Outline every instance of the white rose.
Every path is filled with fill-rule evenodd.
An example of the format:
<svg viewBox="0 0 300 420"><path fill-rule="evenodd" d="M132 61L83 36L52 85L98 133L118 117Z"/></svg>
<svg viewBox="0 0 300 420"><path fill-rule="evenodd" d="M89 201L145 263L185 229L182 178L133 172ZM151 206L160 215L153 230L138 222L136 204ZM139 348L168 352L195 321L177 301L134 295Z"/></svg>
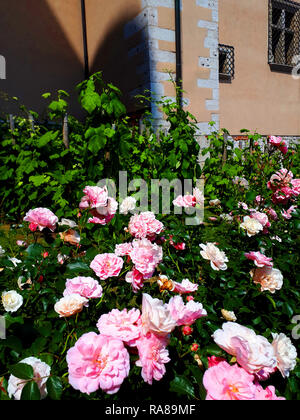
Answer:
<svg viewBox="0 0 300 420"><path fill-rule="evenodd" d="M237 318L234 312L232 311L230 311L223 309L221 311L223 317L226 321L230 321L234 322L237 321Z"/></svg>
<svg viewBox="0 0 300 420"><path fill-rule="evenodd" d="M66 296L61 299L55 304L54 309L60 316L61 317L69 317L82 311L84 305L87 305L88 301L89 300L83 297L78 294L72 294L67 296Z"/></svg>
<svg viewBox="0 0 300 420"><path fill-rule="evenodd" d="M0 246L0 257L1 257L5 254L5 250L3 249L1 245Z"/></svg>
<svg viewBox="0 0 300 420"><path fill-rule="evenodd" d="M210 206L219 206L221 203L222 202L218 199L214 199L216 200L210 200L209 203Z"/></svg>
<svg viewBox="0 0 300 420"><path fill-rule="evenodd" d="M129 212L134 210L136 206L136 199L133 197L126 197L121 204L120 209L120 213L123 214L127 215Z"/></svg>
<svg viewBox="0 0 300 420"><path fill-rule="evenodd" d="M71 228L73 228L77 227L77 225L75 221L68 219L63 218L62 217L61 222L58 223L58 225L63 226L67 226Z"/></svg>
<svg viewBox="0 0 300 420"><path fill-rule="evenodd" d="M263 225L254 218L248 217L250 216L245 216L244 219L243 223L240 226L241 228L246 230L249 237L253 236L263 230Z"/></svg>
<svg viewBox="0 0 300 420"><path fill-rule="evenodd" d="M144 333L145 334L150 331L156 334L162 335L166 335L170 333L174 330L176 326L176 322L172 317L167 305L158 299L153 299L149 294L143 294L142 309L142 322Z"/></svg>
<svg viewBox="0 0 300 420"><path fill-rule="evenodd" d="M4 292L2 294L2 303L6 312L15 312L22 306L23 302L23 297L15 291L13 289L12 291Z"/></svg>
<svg viewBox="0 0 300 420"><path fill-rule="evenodd" d="M280 334L272 333L273 339L272 345L274 349L277 360L277 367L281 373L283 377L288 377L290 372L295 368L297 363L296 360L297 356L297 352L291 341L285 334L281 333Z"/></svg>
<svg viewBox="0 0 300 420"><path fill-rule="evenodd" d="M205 259L210 260L212 268L217 271L222 270L226 270L227 268L226 262L230 261L229 260L224 252L219 250L213 243L207 243L206 245L204 244L199 244L199 245L202 249L202 251L200 251L201 256Z"/></svg>
<svg viewBox="0 0 300 420"><path fill-rule="evenodd" d="M50 370L51 372L50 366L38 359L34 357L29 357L24 359L20 362L32 366L34 373L34 380L37 384L39 388L41 395L42 399L46 397L47 395L46 383L50 374ZM13 396L16 400L20 400L23 388L26 384L26 381L18 378L12 375L8 379L8 386L7 390L10 398Z"/></svg>
<svg viewBox="0 0 300 420"><path fill-rule="evenodd" d="M236 357L237 361L244 369L250 373L257 373L266 368L269 369L273 369L276 365L276 359L273 347L265 337L258 335L252 330L237 323L233 322L228 322L223 324L222 329L217 330L213 335L214 342L231 355Z"/></svg>

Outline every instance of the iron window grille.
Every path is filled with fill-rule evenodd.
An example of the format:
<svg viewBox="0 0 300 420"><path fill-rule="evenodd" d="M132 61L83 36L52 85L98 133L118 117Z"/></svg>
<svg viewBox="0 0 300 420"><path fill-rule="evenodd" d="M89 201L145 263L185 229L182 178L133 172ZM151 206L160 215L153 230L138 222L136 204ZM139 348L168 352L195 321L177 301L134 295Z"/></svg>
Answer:
<svg viewBox="0 0 300 420"><path fill-rule="evenodd" d="M296 63L295 61L300 53L300 4L289 0L269 0L269 55L268 60L271 70L280 71L290 73Z"/></svg>
<svg viewBox="0 0 300 420"><path fill-rule="evenodd" d="M222 44L219 44L219 77L220 81L225 81L230 82L234 78L235 68L234 63L235 65L234 48L234 47Z"/></svg>

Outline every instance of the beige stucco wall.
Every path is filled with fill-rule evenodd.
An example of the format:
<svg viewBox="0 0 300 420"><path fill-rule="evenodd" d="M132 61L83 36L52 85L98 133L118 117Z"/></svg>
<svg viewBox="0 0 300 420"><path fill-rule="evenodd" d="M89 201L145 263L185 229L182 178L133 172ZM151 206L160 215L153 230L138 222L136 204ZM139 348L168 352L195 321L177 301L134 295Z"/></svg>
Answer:
<svg viewBox="0 0 300 420"><path fill-rule="evenodd" d="M5 92L9 97L16 96L31 109L42 111L45 107L45 100L41 98L41 93L52 92L58 89L72 90L76 84L83 79L83 61L80 1L76 0L1 0L0 25L1 29L0 46L0 54L6 58L6 80L0 80L0 91ZM11 106L10 101L0 101L0 111L16 111L16 107Z"/></svg>
<svg viewBox="0 0 300 420"><path fill-rule="evenodd" d="M219 0L219 35L220 43L235 46L235 77L231 84L220 83L220 121L221 127L225 127L233 134L238 134L240 129L245 128L264 134L293 135L300 135L300 81L293 79L291 75L281 73L271 72L268 62L268 0Z"/></svg>

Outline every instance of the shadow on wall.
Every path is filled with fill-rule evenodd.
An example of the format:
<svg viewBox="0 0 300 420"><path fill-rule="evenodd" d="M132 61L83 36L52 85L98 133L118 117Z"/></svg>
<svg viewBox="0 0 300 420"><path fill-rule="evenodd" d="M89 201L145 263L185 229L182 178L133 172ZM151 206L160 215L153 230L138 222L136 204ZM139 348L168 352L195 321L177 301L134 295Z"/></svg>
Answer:
<svg viewBox="0 0 300 420"><path fill-rule="evenodd" d="M9 98L15 96L30 109L40 111L45 108L45 101L40 95L46 92L53 92L60 88L71 92L76 84L83 80L83 65L78 56L70 44L55 16L47 4L45 0L1 0L0 26L1 30L0 45L0 54L6 58L6 80L0 80L0 92L5 92L6 100L1 94L0 103L0 113L6 112L17 113L17 108ZM74 113L78 109L77 102L73 96L72 103Z"/></svg>
<svg viewBox="0 0 300 420"><path fill-rule="evenodd" d="M130 113L141 109L142 105L133 98L133 94L144 93L145 89L150 90L150 63L149 48L146 34L145 27L141 26L137 19L136 13L129 14L126 10L126 2L124 2L124 10L118 10L118 20L116 20L110 25L109 29L98 46L95 54L90 64L90 72L93 73L100 70L103 71L103 77L106 82L111 82L121 89L123 95L123 99ZM127 38L124 34L126 26L130 23L137 26L136 32ZM104 8L103 6L105 16L105 5Z"/></svg>

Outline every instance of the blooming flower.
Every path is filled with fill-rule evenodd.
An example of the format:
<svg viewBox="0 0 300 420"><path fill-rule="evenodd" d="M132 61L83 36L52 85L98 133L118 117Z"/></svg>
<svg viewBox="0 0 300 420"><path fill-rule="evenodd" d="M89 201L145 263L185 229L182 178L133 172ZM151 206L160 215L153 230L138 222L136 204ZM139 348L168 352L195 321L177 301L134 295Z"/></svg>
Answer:
<svg viewBox="0 0 300 420"><path fill-rule="evenodd" d="M203 379L203 384L207 392L206 400L255 400L255 386L253 382L254 376L250 374L236 364L232 366L225 361L223 361L214 366L209 368L204 374Z"/></svg>
<svg viewBox="0 0 300 420"><path fill-rule="evenodd" d="M144 238L140 240L134 240L132 244L133 248L132 252L130 253L130 257L137 270L142 274L143 274L144 278L150 278L153 274L154 271L157 266L162 260L163 255L162 248L156 244L152 244L149 240Z"/></svg>
<svg viewBox="0 0 300 420"><path fill-rule="evenodd" d="M153 237L153 235L160 234L164 228L163 224L155 218L154 212L142 212L141 214L137 214L132 216L130 220L128 228L131 235L135 237L140 239L149 237Z"/></svg>
<svg viewBox="0 0 300 420"><path fill-rule="evenodd" d="M263 230L263 226L257 219L247 216L245 216L243 220L243 223L239 226L243 229L247 231L247 235L250 237L255 235L259 233L259 232Z"/></svg>
<svg viewBox="0 0 300 420"><path fill-rule="evenodd" d="M132 309L128 312L126 308L121 311L114 309L107 314L102 315L98 321L97 326L101 334L115 338L123 341L127 343L131 341L136 340L140 335L140 328L138 322L140 319L140 311L136 309Z"/></svg>
<svg viewBox="0 0 300 420"><path fill-rule="evenodd" d="M286 143L281 137L271 136L269 138L269 143L275 147L276 147L284 154L286 154L288 150L288 148Z"/></svg>
<svg viewBox="0 0 300 420"><path fill-rule="evenodd" d="M1 245L0 246L0 257L1 257L5 254L5 250L3 249Z"/></svg>
<svg viewBox="0 0 300 420"><path fill-rule="evenodd" d="M82 198L79 207L82 209L88 208L92 209L96 209L98 207L106 206L107 204L108 196L108 192L107 187L101 188L97 186L86 186L83 191L85 195Z"/></svg>
<svg viewBox="0 0 300 420"><path fill-rule="evenodd" d="M250 217L255 219L265 228L267 228L271 226L270 222L269 222L267 214L255 211L251 213Z"/></svg>
<svg viewBox="0 0 300 420"><path fill-rule="evenodd" d="M124 263L123 259L111 253L105 253L103 254L98 254L93 260L90 265L90 267L101 280L104 280L110 277L115 277L119 275Z"/></svg>
<svg viewBox="0 0 300 420"><path fill-rule="evenodd" d="M187 302L185 305L181 296L176 296L171 298L167 306L177 326L186 325L190 325L194 323L198 319L202 317L207 315L207 311L203 308L202 304L194 301Z"/></svg>
<svg viewBox="0 0 300 420"><path fill-rule="evenodd" d="M272 333L273 339L272 345L274 349L277 360L277 367L281 373L283 377L289 377L289 373L296 367L297 361L296 362L297 356L297 352L291 341L285 334L281 333L280 334Z"/></svg>
<svg viewBox="0 0 300 420"><path fill-rule="evenodd" d="M283 285L283 278L282 274L280 270L265 266L265 267L255 269L250 272L251 275L255 284L260 284L262 292L267 290L274 294L276 291L281 289Z"/></svg>
<svg viewBox="0 0 300 420"><path fill-rule="evenodd" d="M169 354L168 350L166 349L167 341L165 338L159 337L149 332L146 336L142 336L137 342L137 346L139 354L139 359L136 363L137 366L142 367L142 371L141 373L143 380L152 386L153 380L160 381L166 372L165 364L170 361Z"/></svg>
<svg viewBox="0 0 300 420"><path fill-rule="evenodd" d="M210 200L209 203L209 205L215 207L213 206L217 206L221 205L221 201L218 199L213 199L215 200Z"/></svg>
<svg viewBox="0 0 300 420"><path fill-rule="evenodd" d="M135 209L136 205L136 199L133 197L126 197L121 204L120 209L120 213L126 215L131 211L132 211Z"/></svg>
<svg viewBox="0 0 300 420"><path fill-rule="evenodd" d="M144 279L143 274L142 274L137 270L134 267L133 271L128 272L125 277L125 280L126 282L131 284L133 292L136 293L143 288L143 284Z"/></svg>
<svg viewBox="0 0 300 420"><path fill-rule="evenodd" d="M119 244L115 246L115 253L116 255L121 257L122 256L130 255L130 254L133 249L132 244L130 243L122 243L124 244Z"/></svg>
<svg viewBox="0 0 300 420"><path fill-rule="evenodd" d="M213 335L213 338L217 345L231 355L236 357L238 364L244 368L248 372L253 374L259 372L265 368L274 368L276 365L276 359L273 347L272 346L265 337L257 335L254 331L235 322L227 322L222 325L222 329L217 330Z"/></svg>
<svg viewBox="0 0 300 420"><path fill-rule="evenodd" d="M31 231L36 231L37 228L41 231L46 228L49 228L52 232L55 230L58 219L53 212L46 208L35 208L37 209L30 210L27 212L23 220L28 222L30 223L29 227Z"/></svg>
<svg viewBox="0 0 300 420"><path fill-rule="evenodd" d="M180 195L173 200L173 205L178 207L182 207L186 208L195 207L197 202L195 196L189 194L187 195L183 195L185 196Z"/></svg>
<svg viewBox="0 0 300 420"><path fill-rule="evenodd" d="M221 270L226 270L227 268L226 262L228 262L229 261L226 255L223 251L221 251L212 243L207 243L206 245L204 244L199 244L199 245L202 249L202 251L200 251L201 256L206 260L210 260L211 266L213 269L218 271Z"/></svg>
<svg viewBox="0 0 300 420"><path fill-rule="evenodd" d="M6 312L15 312L22 306L23 302L23 297L14 290L10 290L12 291L4 292L2 294L2 303Z"/></svg>
<svg viewBox="0 0 300 420"><path fill-rule="evenodd" d="M39 359L34 357L30 357L23 359L20 363L32 366L34 374L33 379L36 383L40 391L41 397L43 400L47 396L47 392L46 383L50 375L51 369L49 365L43 362ZM23 389L27 382L12 375L9 376L7 391L10 398L14 397L16 400L20 400Z"/></svg>
<svg viewBox="0 0 300 420"><path fill-rule="evenodd" d="M276 394L274 386L269 386L265 389L259 384L256 383L255 386L256 386L255 395L255 400L285 400L285 398L283 397L277 397Z"/></svg>
<svg viewBox="0 0 300 420"><path fill-rule="evenodd" d="M94 298L101 298L103 290L98 281L90 277L79 277L81 276L71 279L67 279L66 284L66 288L63 295L66 296L73 294L78 294L83 297L87 299Z"/></svg>
<svg viewBox="0 0 300 420"><path fill-rule="evenodd" d="M196 200L196 204L197 204L202 207L204 206L205 202L205 198L203 192L197 187L193 189L193 196L194 196Z"/></svg>
<svg viewBox="0 0 300 420"><path fill-rule="evenodd" d="M168 305L163 303L160 299L154 299L149 295L144 293L142 303L142 325L144 336L149 332L162 336L166 336L174 330L177 324L170 312Z"/></svg>
<svg viewBox="0 0 300 420"><path fill-rule="evenodd" d="M283 218L287 219L285 220L290 220L292 218L292 214L294 213L297 208L297 206L292 206L287 210L282 210L281 215L282 213Z"/></svg>
<svg viewBox="0 0 300 420"><path fill-rule="evenodd" d="M212 356L207 358L208 360L208 366L209 368L215 366L220 363L225 361L226 363L226 360L224 358L215 356L214 355Z"/></svg>
<svg viewBox="0 0 300 420"><path fill-rule="evenodd" d="M113 394L117 392L124 380L129 374L130 366L129 355L122 341L118 339L90 332L84 335L76 342L75 346L68 350L67 359L69 374L69 383L75 389L87 394L97 391L100 388L108 394Z"/></svg>
<svg viewBox="0 0 300 420"><path fill-rule="evenodd" d="M83 306L87 305L88 301L87 299L83 297L76 293L74 294L68 295L64 297L57 302L54 307L54 309L60 316L61 317L69 317L74 315L82 311L83 307Z"/></svg>
<svg viewBox="0 0 300 420"><path fill-rule="evenodd" d="M62 218L60 222L57 224L60 226L67 226L72 229L73 229L78 226L77 225L76 222L73 221L73 220Z"/></svg>
<svg viewBox="0 0 300 420"><path fill-rule="evenodd" d="M244 178L242 178L237 176L232 180L233 184L240 186L246 189L249 189L249 182Z"/></svg>
<svg viewBox="0 0 300 420"><path fill-rule="evenodd" d="M181 283L175 282L173 282L174 286L174 290L173 291L181 294L192 293L198 290L198 285L191 282L190 281L189 279L183 279Z"/></svg>
<svg viewBox="0 0 300 420"><path fill-rule="evenodd" d="M263 266L273 267L273 265L272 258L269 258L259 252L253 252L253 251L249 253L245 253L245 257L250 260L253 260L256 266L260 268L265 267Z"/></svg>

